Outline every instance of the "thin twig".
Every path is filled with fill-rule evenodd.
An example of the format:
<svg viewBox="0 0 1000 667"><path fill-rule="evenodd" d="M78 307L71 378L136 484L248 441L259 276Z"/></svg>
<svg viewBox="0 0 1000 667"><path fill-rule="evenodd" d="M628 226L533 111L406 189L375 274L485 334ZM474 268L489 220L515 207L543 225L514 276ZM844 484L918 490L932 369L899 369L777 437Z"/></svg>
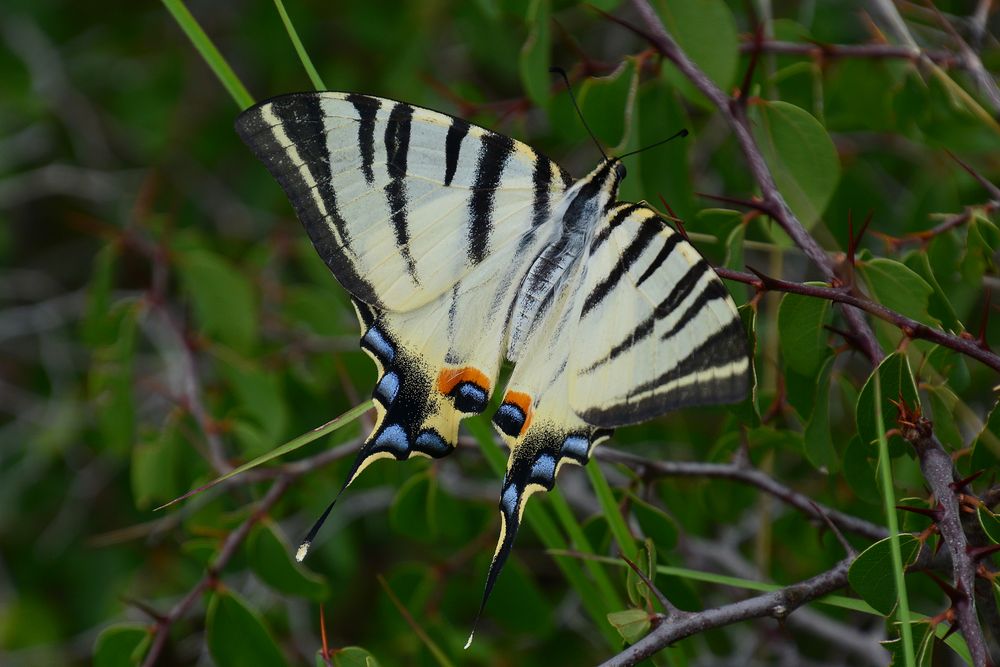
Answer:
<svg viewBox="0 0 1000 667"><path fill-rule="evenodd" d="M820 522L826 517L840 528L873 540L879 540L889 535L885 528L835 509L816 504L812 499L783 485L762 471L751 467L734 464L719 464L696 462L679 462L649 459L617 450L597 448L595 458L643 469L647 475L666 477L700 477L729 479L754 486Z"/></svg>
<svg viewBox="0 0 1000 667"><path fill-rule="evenodd" d="M151 646L143 662L143 667L151 667L156 664L166 645L171 627L189 611L205 590L213 585L219 574L232 558L249 534L254 525L264 517L288 488L295 475L287 474L274 482L247 519L227 536L218 554L197 584L156 623Z"/></svg>
<svg viewBox="0 0 1000 667"><path fill-rule="evenodd" d="M807 285L774 278L760 274L753 274L736 271L722 267L715 267L716 271L721 277L751 285L758 289L794 293L847 304L871 314L898 327L907 337L926 340L947 347L979 361L994 370L1000 373L1000 356L980 346L977 340L948 333L931 327L903 315L865 297L840 288L824 286Z"/></svg>

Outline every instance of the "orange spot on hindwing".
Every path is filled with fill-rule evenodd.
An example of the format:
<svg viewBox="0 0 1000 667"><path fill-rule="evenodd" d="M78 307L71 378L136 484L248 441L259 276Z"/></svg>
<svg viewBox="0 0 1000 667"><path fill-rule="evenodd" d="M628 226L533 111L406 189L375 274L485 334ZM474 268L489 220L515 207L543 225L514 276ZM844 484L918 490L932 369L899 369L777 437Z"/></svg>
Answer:
<svg viewBox="0 0 1000 667"><path fill-rule="evenodd" d="M485 410L488 402L490 389L490 381L484 373L475 367L465 367L461 368L441 369L437 381L437 389L444 395L452 397L456 410L465 413L477 414Z"/></svg>
<svg viewBox="0 0 1000 667"><path fill-rule="evenodd" d="M494 424L506 435L517 438L529 428L533 417L532 400L531 396L525 393L513 391L508 391L504 396L503 401L493 418Z"/></svg>

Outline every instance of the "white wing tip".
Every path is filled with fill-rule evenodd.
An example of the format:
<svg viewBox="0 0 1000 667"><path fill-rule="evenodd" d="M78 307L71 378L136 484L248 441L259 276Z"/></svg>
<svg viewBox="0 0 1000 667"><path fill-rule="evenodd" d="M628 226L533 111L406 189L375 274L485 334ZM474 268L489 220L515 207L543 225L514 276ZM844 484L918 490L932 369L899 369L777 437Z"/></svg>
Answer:
<svg viewBox="0 0 1000 667"><path fill-rule="evenodd" d="M311 542L305 540L299 547L297 551L295 556L295 560L300 563L304 560L306 556L311 545Z"/></svg>
<svg viewBox="0 0 1000 667"><path fill-rule="evenodd" d="M474 629L470 634L462 650L466 650L470 647L474 637L475 631Z"/></svg>

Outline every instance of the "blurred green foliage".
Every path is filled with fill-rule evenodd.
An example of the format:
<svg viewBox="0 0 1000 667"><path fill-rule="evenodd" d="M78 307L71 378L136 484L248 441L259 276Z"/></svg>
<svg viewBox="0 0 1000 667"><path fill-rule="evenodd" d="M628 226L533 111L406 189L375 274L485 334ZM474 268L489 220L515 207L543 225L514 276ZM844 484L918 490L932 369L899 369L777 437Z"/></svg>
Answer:
<svg viewBox="0 0 1000 667"><path fill-rule="evenodd" d="M238 465L362 402L376 375L357 345L356 323L347 298L314 252L280 191L231 130L237 107L162 4L9 0L0 10L0 495L0 663L15 665L138 665L153 641L147 607L164 613L193 588L272 483L258 474L218 488L162 513L152 508L213 477L213 449ZM342 482L349 461L342 458L300 477L252 530L189 613L174 625L159 664L319 664L321 604L335 664L588 665L612 655L650 628L651 594L626 567L545 552L547 548L633 556L647 572L673 565L789 584L829 568L844 556L840 545L797 513L731 480L645 478L623 467L567 469L559 476L561 492L533 501L515 554L499 582L474 645L462 652L497 530L495 503L504 458L484 422L474 422L474 438L448 461L371 467L341 502L304 568L290 558L290 549ZM802 281L819 277L780 229L763 217L730 210L696 193L750 198L755 186L732 135L704 98L639 37L584 6L559 0L300 2L285 5L320 76L331 89L363 91L451 112L531 143L579 176L598 158L549 65L571 69L584 115L605 143L623 153L689 127L693 136L631 158L622 198L667 204L712 261ZM828 251L846 251L850 219L873 218L858 255L857 282L874 300L926 324L996 343L1000 338L988 299L1000 237L988 191L946 154L950 150L993 182L1000 181L1000 132L992 111L965 70L919 68L910 61L762 54L748 92L754 133L787 201ZM878 458L868 364L837 332L844 327L838 309L807 297L768 295L743 309L755 335L758 385L754 400L733 408L693 409L619 432L605 445L655 458L727 462L742 448L770 475L830 507L884 524L874 466ZM874 322L885 350L902 350L882 371L882 411L892 421L898 396L922 405L963 473L997 467L1000 445L993 372L951 350L905 339L897 327ZM190 2L191 13L256 100L311 86L271 1ZM788 651L819 664L858 664L850 647L797 626L750 623L685 639L650 664L686 666L739 655L745 664L777 664ZM728 93L739 85L751 59L740 51L754 28L744 2L661 0L654 5L685 51ZM774 39L853 44L871 41L864 3L774 3ZM881 542L865 552L853 591L889 616L895 591ZM669 571L654 580L678 608L696 610L733 599L733 590ZM904 441L890 439L896 499L927 500L919 467ZM904 16L928 50L956 48L934 16L913 7ZM945 597L925 576L907 575L912 610L932 616L946 607ZM887 619L827 606L820 612L846 632L865 633ZM305 459L357 439L364 428L357 421L287 457ZM967 221L933 237L912 236L971 206ZM1000 65L998 41L988 30L980 46L988 72ZM967 17L975 2L937 2L946 17ZM635 23L628 7L606 0L593 4ZM906 514L903 530L921 532L929 522ZM915 630L929 662L932 639L921 624ZM730 283L740 304L755 296L745 285ZM995 518L985 511L982 524L995 542ZM860 552L872 541L847 535Z"/></svg>

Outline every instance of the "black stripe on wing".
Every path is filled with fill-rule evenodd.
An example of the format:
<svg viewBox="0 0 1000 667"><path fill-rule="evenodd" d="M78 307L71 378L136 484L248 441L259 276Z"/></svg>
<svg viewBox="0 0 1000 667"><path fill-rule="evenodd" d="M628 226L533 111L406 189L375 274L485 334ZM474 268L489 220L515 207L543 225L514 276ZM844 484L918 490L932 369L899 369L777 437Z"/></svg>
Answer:
<svg viewBox="0 0 1000 667"><path fill-rule="evenodd" d="M407 167L413 110L409 104L397 103L391 110L385 129L384 140L386 155L386 168L391 181L384 187L397 247L406 265L407 272L415 285L419 282L416 275L416 266L410 252L409 241L406 183Z"/></svg>
<svg viewBox="0 0 1000 667"><path fill-rule="evenodd" d="M446 135L445 154L446 161L444 183L445 186L450 186L456 173L462 143L469 131L470 125L467 121L454 117Z"/></svg>
<svg viewBox="0 0 1000 667"><path fill-rule="evenodd" d="M596 407L580 412L579 416L591 425L616 426L644 421L681 407L736 402L745 398L750 382L750 367L746 334L739 319L734 317L728 324L707 338L673 367L655 378L633 388L625 400L605 407ZM725 377L698 380L660 391L658 388L698 373L727 367L730 372ZM742 369L737 366L746 361Z"/></svg>
<svg viewBox="0 0 1000 667"><path fill-rule="evenodd" d="M345 288L358 299L377 307L382 306L372 286L357 270L353 261L347 224L339 210L336 192L330 180L330 156L326 141L326 124L319 95L306 93L280 97L250 108L237 117L235 126L240 137L269 171L285 192L320 256ZM277 133L283 133L291 146L287 146L278 141ZM297 152L301 165L292 161L291 149ZM265 112L274 116L274 121L265 118Z"/></svg>
<svg viewBox="0 0 1000 667"><path fill-rule="evenodd" d="M703 275L711 270L706 261L701 259L689 269L664 300L657 305L652 313L635 327L630 333L625 335L606 355L580 372L586 374L613 360L649 336L653 331L655 322L670 315L692 292Z"/></svg>
<svg viewBox="0 0 1000 667"><path fill-rule="evenodd" d="M514 140L508 137L490 132L482 138L472 193L469 202L470 221L468 231L468 259L472 265L480 263L488 253L489 242L493 227L493 215L495 203L495 193L500 184L502 175L507 162L514 150Z"/></svg>
<svg viewBox="0 0 1000 667"><path fill-rule="evenodd" d="M358 148L362 158L362 172L366 181L371 186L374 182L373 164L374 160L374 136L376 115L381 105L380 100L369 96L358 94L349 94L344 99L353 104L359 116L358 139Z"/></svg>
<svg viewBox="0 0 1000 667"><path fill-rule="evenodd" d="M594 288L587 296L582 307L581 318L606 298L610 293L621 281L630 268L635 264L649 245L664 228L658 217L652 214L651 216L641 221L639 231L620 255L612 269Z"/></svg>
<svg viewBox="0 0 1000 667"><path fill-rule="evenodd" d="M591 243L589 253L592 257L606 242L615 229L618 226L630 215L641 208L643 208L643 204L634 203L623 206L615 211L615 213L607 225L602 227L595 236Z"/></svg>

